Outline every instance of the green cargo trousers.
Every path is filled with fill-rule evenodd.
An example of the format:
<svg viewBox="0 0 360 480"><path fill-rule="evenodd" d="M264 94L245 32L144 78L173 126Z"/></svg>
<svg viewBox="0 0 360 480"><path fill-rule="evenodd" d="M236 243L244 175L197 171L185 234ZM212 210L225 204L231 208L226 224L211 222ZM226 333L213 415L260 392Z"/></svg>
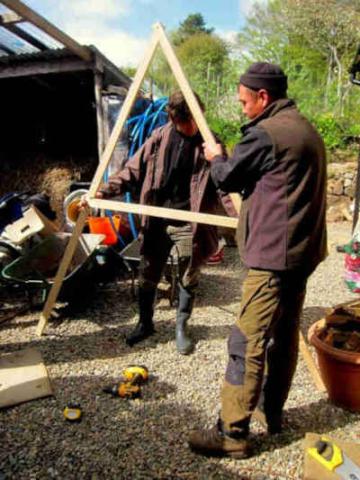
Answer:
<svg viewBox="0 0 360 480"><path fill-rule="evenodd" d="M246 436L249 430L250 418L262 395L262 406L268 422L281 418L282 410L288 395L297 362L299 337L299 322L306 291L307 274L296 272L278 272L250 269L242 287L242 296L239 317L231 332L228 343L229 358L221 395L222 406L221 417L224 432L234 438Z"/></svg>

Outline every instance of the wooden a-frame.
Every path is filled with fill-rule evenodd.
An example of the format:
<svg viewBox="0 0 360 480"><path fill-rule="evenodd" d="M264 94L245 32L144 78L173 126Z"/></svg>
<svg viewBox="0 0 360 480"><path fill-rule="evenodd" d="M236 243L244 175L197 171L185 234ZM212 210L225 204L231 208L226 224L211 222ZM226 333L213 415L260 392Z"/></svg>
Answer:
<svg viewBox="0 0 360 480"><path fill-rule="evenodd" d="M232 228L236 228L238 223L237 218L158 207L113 201L109 200L96 199L95 195L100 185L118 140L148 69L158 46L161 47L192 113L204 140L215 144L215 140L207 124L201 109L193 93L161 24L157 23L153 26L154 32L150 44L142 62L137 71L102 156L88 193L88 202L91 207L115 211L126 212L184 221L201 223ZM44 307L37 328L37 334L42 335L55 303L63 281L72 258L79 238L82 232L87 217L90 209L85 209L80 213L73 232L66 249ZM234 206L239 210L240 203L239 195L232 195Z"/></svg>
<svg viewBox="0 0 360 480"><path fill-rule="evenodd" d="M161 47L189 107L194 119L205 142L215 144L215 139L208 126L202 111L195 97L178 60L161 24L157 23L153 28L154 32L149 46L143 60L138 69L103 153L98 167L90 187L88 197L88 203L90 207L122 212L132 213L171 219L232 228L237 228L238 219L230 217L144 205L99 199L95 197L109 163L119 137L122 131L147 71L155 54L157 47ZM37 334L42 335L55 303L89 212L89 207L81 211L59 267L39 320L37 328ZM317 368L304 340L302 333L300 331L300 350L316 385L319 390L324 392L325 388ZM231 194L235 208L239 211L240 207L240 199L238 194Z"/></svg>

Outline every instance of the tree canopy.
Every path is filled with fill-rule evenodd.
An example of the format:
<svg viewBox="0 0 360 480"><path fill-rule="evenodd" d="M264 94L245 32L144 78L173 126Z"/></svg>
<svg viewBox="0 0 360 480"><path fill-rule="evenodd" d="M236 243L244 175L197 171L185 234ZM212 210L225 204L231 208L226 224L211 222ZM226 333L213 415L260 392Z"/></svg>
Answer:
<svg viewBox="0 0 360 480"><path fill-rule="evenodd" d="M207 27L204 19L201 13L194 13L189 15L183 22L181 22L179 27L173 34L173 41L176 46L182 43L190 37L194 35L202 34L206 34L211 35L215 29Z"/></svg>
<svg viewBox="0 0 360 480"><path fill-rule="evenodd" d="M280 64L289 77L289 96L295 99L301 111L313 121L323 135L329 149L345 148L349 142L360 135L360 87L353 86L349 80L349 70L360 42L360 3L349 0L270 0L255 3L236 39L235 45L230 45L208 25L201 13L190 13L170 35L178 57L191 84L205 102L210 123L229 145L234 144L240 137L239 129L240 109L235 97L239 75L253 61L266 61ZM177 85L161 53L156 56L149 75L164 94L169 94ZM235 49L237 56L232 55Z"/></svg>

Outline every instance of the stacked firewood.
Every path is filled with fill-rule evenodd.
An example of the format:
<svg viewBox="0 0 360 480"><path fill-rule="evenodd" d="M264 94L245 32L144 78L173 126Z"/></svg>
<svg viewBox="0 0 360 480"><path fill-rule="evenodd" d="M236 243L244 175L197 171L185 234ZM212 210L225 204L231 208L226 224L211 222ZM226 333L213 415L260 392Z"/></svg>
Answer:
<svg viewBox="0 0 360 480"><path fill-rule="evenodd" d="M325 320L326 324L321 334L321 339L327 344L335 348L351 352L360 353L360 301L344 304L336 307L327 315Z"/></svg>

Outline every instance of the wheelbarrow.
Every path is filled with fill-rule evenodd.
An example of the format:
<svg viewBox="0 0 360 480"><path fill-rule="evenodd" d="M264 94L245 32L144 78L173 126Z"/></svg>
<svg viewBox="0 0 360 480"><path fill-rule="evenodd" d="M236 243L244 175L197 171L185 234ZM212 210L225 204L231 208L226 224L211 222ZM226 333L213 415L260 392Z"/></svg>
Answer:
<svg viewBox="0 0 360 480"><path fill-rule="evenodd" d="M71 236L71 233L56 233L46 238L35 246L27 253L4 267L1 273L2 277L7 281L24 286L28 293L30 301L33 307L32 296L35 290L41 290L43 302L52 285L59 265L63 257L65 249ZM80 238L72 260L65 277L60 291L58 299L65 302L70 301L77 296L81 295L80 290L84 291L84 287L90 283L94 282L94 273L96 269L97 262L96 257L97 248L103 240L104 235L83 234Z"/></svg>

